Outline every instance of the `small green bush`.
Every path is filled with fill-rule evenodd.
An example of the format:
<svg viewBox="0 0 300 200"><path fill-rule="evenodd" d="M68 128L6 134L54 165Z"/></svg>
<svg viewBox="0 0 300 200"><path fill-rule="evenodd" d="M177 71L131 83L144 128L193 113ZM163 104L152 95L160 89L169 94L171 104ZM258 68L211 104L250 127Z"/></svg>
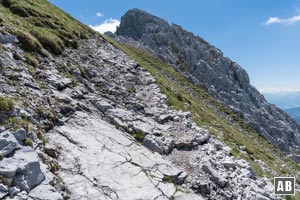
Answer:
<svg viewBox="0 0 300 200"><path fill-rule="evenodd" d="M231 184L228 180L225 185L225 188L230 188Z"/></svg>
<svg viewBox="0 0 300 200"><path fill-rule="evenodd" d="M135 88L129 88L128 87L127 92L131 94L136 93L136 92Z"/></svg>
<svg viewBox="0 0 300 200"><path fill-rule="evenodd" d="M21 118L16 118L12 117L8 119L9 126L14 130L19 130L17 129L23 128L28 132L30 128L30 125L28 121Z"/></svg>
<svg viewBox="0 0 300 200"><path fill-rule="evenodd" d="M141 131L137 131L133 133L132 132L132 136L138 141L141 142L143 142L143 141L145 137L144 133L140 132Z"/></svg>
<svg viewBox="0 0 300 200"><path fill-rule="evenodd" d="M36 71L34 67L30 66L29 65L28 70L29 74L34 77L36 75Z"/></svg>
<svg viewBox="0 0 300 200"><path fill-rule="evenodd" d="M14 108L14 103L12 99L6 97L0 96L0 112L8 112L13 110Z"/></svg>
<svg viewBox="0 0 300 200"><path fill-rule="evenodd" d="M45 112L44 108L40 106L40 108L39 106L36 110L36 112L40 117L44 116Z"/></svg>
<svg viewBox="0 0 300 200"><path fill-rule="evenodd" d="M29 146L33 147L33 143L32 139L28 138L27 138L23 141L25 146Z"/></svg>
<svg viewBox="0 0 300 200"><path fill-rule="evenodd" d="M45 137L41 130L38 130L36 133L37 136L39 140L41 140L44 145L49 141L45 138Z"/></svg>

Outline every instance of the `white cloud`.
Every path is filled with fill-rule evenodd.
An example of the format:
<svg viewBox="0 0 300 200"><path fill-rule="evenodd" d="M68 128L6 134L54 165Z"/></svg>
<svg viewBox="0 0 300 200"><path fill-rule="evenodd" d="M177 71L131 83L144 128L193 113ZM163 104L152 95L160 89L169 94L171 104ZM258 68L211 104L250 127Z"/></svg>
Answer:
<svg viewBox="0 0 300 200"><path fill-rule="evenodd" d="M300 89L298 88L263 88L259 89L260 92L264 94L270 94L285 93L299 93L300 91Z"/></svg>
<svg viewBox="0 0 300 200"><path fill-rule="evenodd" d="M271 17L265 22L264 21L263 25L268 26L274 24L281 24L288 25L298 23L300 23L300 15L297 15L289 18L285 18Z"/></svg>
<svg viewBox="0 0 300 200"><path fill-rule="evenodd" d="M96 31L97 31L103 34L104 33L108 31L110 31L114 33L116 30L117 26L121 25L120 24L120 21L116 19L108 18L110 19L106 19L102 24L96 25L90 25L90 27Z"/></svg>
<svg viewBox="0 0 300 200"><path fill-rule="evenodd" d="M105 15L103 13L97 12L96 15L98 17L103 17Z"/></svg>

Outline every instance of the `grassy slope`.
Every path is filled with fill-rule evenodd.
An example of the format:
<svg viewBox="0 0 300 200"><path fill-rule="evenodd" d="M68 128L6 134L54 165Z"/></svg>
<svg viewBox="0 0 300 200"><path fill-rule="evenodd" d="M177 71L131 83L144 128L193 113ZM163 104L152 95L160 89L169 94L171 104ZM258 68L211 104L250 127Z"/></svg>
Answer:
<svg viewBox="0 0 300 200"><path fill-rule="evenodd" d="M49 52L55 54L61 54L65 47L72 47L76 48L77 44L76 40L87 38L94 33L90 28L82 24L61 10L51 4L45 0L3 0L0 6L0 28L2 24L10 28L0 31L5 32L9 32L16 35L20 41L23 49L29 52L37 52L45 55Z"/></svg>
<svg viewBox="0 0 300 200"><path fill-rule="evenodd" d="M234 156L243 158L248 161L255 170L259 176L265 176L273 178L272 174L266 170L264 170L254 161L257 159L264 161L271 169L281 175L289 175L296 176L299 182L300 178L300 167L293 160L289 159L265 140L247 126L242 119L225 106L216 101L202 88L189 83L180 73L176 72L173 68L156 58L143 51L127 45L121 44L105 36L102 36L109 42L129 55L156 78L158 84L162 92L167 95L167 103L176 109L181 110L187 110L191 111L195 121L199 126L203 126L208 129L219 139L224 142L232 148L232 153ZM239 151L239 146L245 146L246 154ZM296 196L296 199L300 198L300 196Z"/></svg>

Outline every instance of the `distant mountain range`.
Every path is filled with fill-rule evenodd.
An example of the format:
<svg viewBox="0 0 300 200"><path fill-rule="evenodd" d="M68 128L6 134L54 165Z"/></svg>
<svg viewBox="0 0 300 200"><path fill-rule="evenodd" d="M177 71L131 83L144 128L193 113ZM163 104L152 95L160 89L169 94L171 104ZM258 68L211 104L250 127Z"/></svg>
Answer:
<svg viewBox="0 0 300 200"><path fill-rule="evenodd" d="M268 92L264 93L265 98L271 103L275 104L277 106L282 109L287 113L294 119L299 123L300 123L300 92Z"/></svg>
<svg viewBox="0 0 300 200"><path fill-rule="evenodd" d="M294 107L296 108L284 109L285 113L286 112L292 117L299 123L300 123L300 107Z"/></svg>
<svg viewBox="0 0 300 200"><path fill-rule="evenodd" d="M282 109L286 109L300 107L300 92L296 91L298 92L263 92L263 94L267 100L271 103L275 104L277 106Z"/></svg>

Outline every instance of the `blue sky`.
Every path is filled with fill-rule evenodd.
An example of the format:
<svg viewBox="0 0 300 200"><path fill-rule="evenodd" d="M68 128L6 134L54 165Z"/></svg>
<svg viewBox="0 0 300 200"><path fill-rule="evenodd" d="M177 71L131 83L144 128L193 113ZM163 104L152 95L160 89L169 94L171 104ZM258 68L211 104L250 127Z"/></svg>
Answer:
<svg viewBox="0 0 300 200"><path fill-rule="evenodd" d="M263 89L265 91L300 90L300 0L253 0L249 1L241 0L153 0L90 0L86 1L80 0L51 0L49 1L61 8L85 24L100 28L110 29L120 21L121 17L128 9L135 8L139 8L165 19L169 22L180 25L185 29L195 34L200 36L223 51L224 55L239 63L250 75L251 83L259 89Z"/></svg>

